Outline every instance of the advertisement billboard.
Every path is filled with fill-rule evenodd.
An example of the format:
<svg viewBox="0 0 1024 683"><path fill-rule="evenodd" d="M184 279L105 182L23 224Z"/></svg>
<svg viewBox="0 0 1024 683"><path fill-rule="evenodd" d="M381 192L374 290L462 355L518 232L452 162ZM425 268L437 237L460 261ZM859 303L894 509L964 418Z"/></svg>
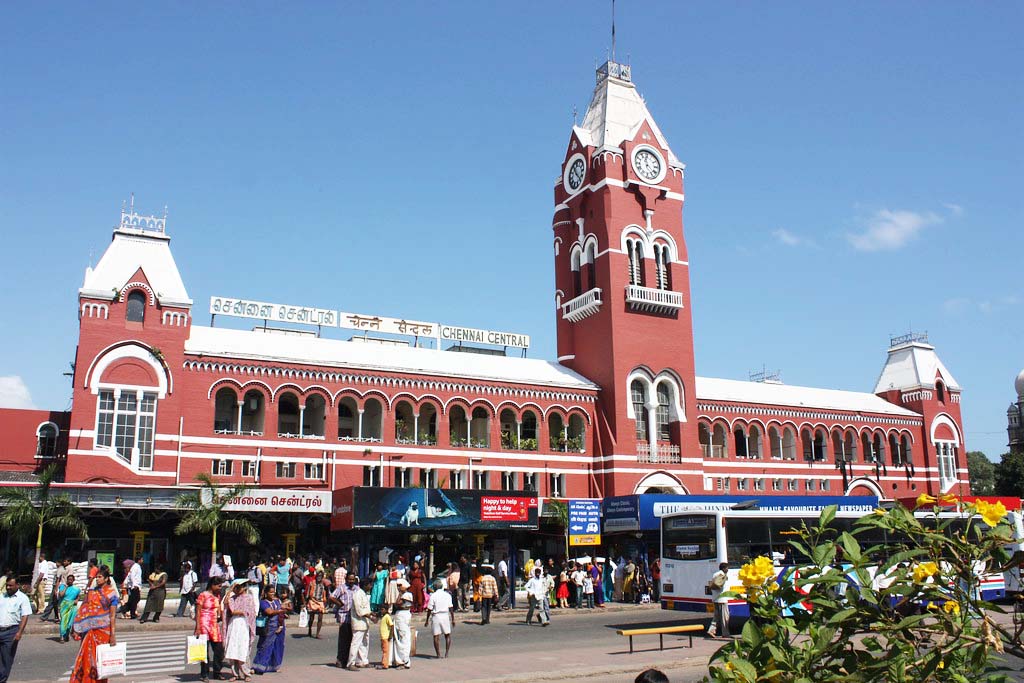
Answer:
<svg viewBox="0 0 1024 683"><path fill-rule="evenodd" d="M331 530L352 529L388 529L412 531L440 529L464 530L538 529L538 505L536 493L530 492L401 488L355 487L334 492Z"/></svg>

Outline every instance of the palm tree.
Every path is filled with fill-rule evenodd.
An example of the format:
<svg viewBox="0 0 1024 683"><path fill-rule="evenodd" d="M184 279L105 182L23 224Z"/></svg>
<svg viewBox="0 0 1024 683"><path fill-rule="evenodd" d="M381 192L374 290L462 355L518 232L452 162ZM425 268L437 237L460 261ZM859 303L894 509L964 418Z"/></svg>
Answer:
<svg viewBox="0 0 1024 683"><path fill-rule="evenodd" d="M51 485L57 476L58 465L54 463L44 468L39 475L37 484L34 488L6 487L0 491L0 526L10 530L12 534L23 537L30 536L32 532L36 531L36 550L34 567L38 565L41 552L44 529L49 528L74 534L88 540L87 527L80 515L80 511L67 494L51 492Z"/></svg>
<svg viewBox="0 0 1024 683"><path fill-rule="evenodd" d="M174 531L180 535L191 533L210 533L212 537L212 555L215 562L217 553L217 534L220 529L241 536L250 544L256 544L260 538L260 531L248 518L232 516L223 509L232 500L246 493L250 488L242 483L225 487L219 484L208 473L200 472L194 477L201 485L196 491L179 495L175 502L176 507L186 512Z"/></svg>
<svg viewBox="0 0 1024 683"><path fill-rule="evenodd" d="M544 502L544 507L550 509L553 514L549 513L547 516L556 518L565 531L565 551L567 559L569 555L569 518L567 502L563 500L549 499Z"/></svg>

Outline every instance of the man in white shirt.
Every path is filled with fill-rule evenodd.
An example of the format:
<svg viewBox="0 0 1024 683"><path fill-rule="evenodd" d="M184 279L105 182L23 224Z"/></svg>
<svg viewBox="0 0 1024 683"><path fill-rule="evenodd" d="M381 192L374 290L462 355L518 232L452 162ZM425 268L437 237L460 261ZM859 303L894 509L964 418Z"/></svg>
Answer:
<svg viewBox="0 0 1024 683"><path fill-rule="evenodd" d="M443 589L443 584L438 578L433 585L434 590L431 594L426 607L427 615L425 626L432 625L432 630L434 647L437 658L441 658L440 649L440 637L444 634L445 642L445 651L444 658L448 657L451 646L451 634L454 628L454 602L450 593Z"/></svg>
<svg viewBox="0 0 1024 683"><path fill-rule="evenodd" d="M584 573L581 569L579 564L576 564L574 569L571 574L571 581L573 589L575 593L575 608L580 610L583 600L583 591Z"/></svg>
<svg viewBox="0 0 1024 683"><path fill-rule="evenodd" d="M542 626L546 627L549 621L544 609L544 601L546 598L548 590L548 584L542 575L542 571L540 567L535 567L533 576L527 582L525 587L527 594L529 605L526 622L530 626L536 609Z"/></svg>
<svg viewBox="0 0 1024 683"><path fill-rule="evenodd" d="M18 645L27 625L28 616L32 614L32 607L28 597L19 591L17 579L12 576L7 578L4 589L0 594L0 683L7 683L12 668Z"/></svg>
<svg viewBox="0 0 1024 683"><path fill-rule="evenodd" d="M508 558L507 554L503 554L497 568L499 592L498 610L504 610L511 609L511 596L509 576Z"/></svg>
<svg viewBox="0 0 1024 683"><path fill-rule="evenodd" d="M129 615L132 620L137 619L137 606L140 600L141 595L142 577L142 563L143 559L141 555L135 559L122 585L128 595L126 602L121 608L120 613Z"/></svg>
<svg viewBox="0 0 1024 683"><path fill-rule="evenodd" d="M45 584L48 579L52 578L56 567L56 564L47 560L45 554L41 553L33 573L31 592L35 602L36 610L42 612L46 604L46 599Z"/></svg>
<svg viewBox="0 0 1024 683"><path fill-rule="evenodd" d="M182 572L181 577L180 598L177 612L175 616L180 617L184 617L186 605L190 605L194 610L196 601L196 591L197 577L196 573L192 568L192 563L186 560L182 565Z"/></svg>
<svg viewBox="0 0 1024 683"><path fill-rule="evenodd" d="M369 623L371 612L370 600L367 591L372 591L373 579L364 579L359 588L352 593L352 604L350 615L352 638L349 651L349 656L346 668L350 670L355 670L369 666L368 654L369 642Z"/></svg>
<svg viewBox="0 0 1024 683"><path fill-rule="evenodd" d="M725 638L730 638L729 623L730 616L728 604L729 598L721 596L726 590L728 582L728 563L724 562L719 564L719 570L714 573L708 584L708 591L712 598L714 605L714 616L706 634L712 639Z"/></svg>

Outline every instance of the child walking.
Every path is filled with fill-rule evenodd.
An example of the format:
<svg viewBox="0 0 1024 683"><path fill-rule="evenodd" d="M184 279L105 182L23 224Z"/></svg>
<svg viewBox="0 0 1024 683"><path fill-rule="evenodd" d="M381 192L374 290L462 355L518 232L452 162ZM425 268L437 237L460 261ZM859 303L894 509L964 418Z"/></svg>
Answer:
<svg viewBox="0 0 1024 683"><path fill-rule="evenodd" d="M382 656L381 669L389 669L391 662L391 652L392 648L391 639L394 634L394 621L389 610L384 612L380 618L379 628Z"/></svg>
<svg viewBox="0 0 1024 683"><path fill-rule="evenodd" d="M594 585L593 580L589 573L584 576L583 585L583 591L587 609L594 609Z"/></svg>

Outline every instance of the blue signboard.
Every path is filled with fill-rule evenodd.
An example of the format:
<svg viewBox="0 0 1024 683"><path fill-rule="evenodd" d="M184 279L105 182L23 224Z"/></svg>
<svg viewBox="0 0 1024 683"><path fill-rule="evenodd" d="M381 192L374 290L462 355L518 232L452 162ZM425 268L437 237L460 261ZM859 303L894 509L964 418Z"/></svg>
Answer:
<svg viewBox="0 0 1024 683"><path fill-rule="evenodd" d="M604 533L622 531L655 530L659 528L660 518L667 515L692 510L726 511L739 503L753 504L752 509L771 511L817 512L830 505L837 505L840 511L870 513L878 506L877 497L865 496L770 496L706 495L644 494L640 495L604 498Z"/></svg>
<svg viewBox="0 0 1024 683"><path fill-rule="evenodd" d="M570 499L568 503L569 545L597 545L601 544L600 527L601 503L600 499Z"/></svg>

